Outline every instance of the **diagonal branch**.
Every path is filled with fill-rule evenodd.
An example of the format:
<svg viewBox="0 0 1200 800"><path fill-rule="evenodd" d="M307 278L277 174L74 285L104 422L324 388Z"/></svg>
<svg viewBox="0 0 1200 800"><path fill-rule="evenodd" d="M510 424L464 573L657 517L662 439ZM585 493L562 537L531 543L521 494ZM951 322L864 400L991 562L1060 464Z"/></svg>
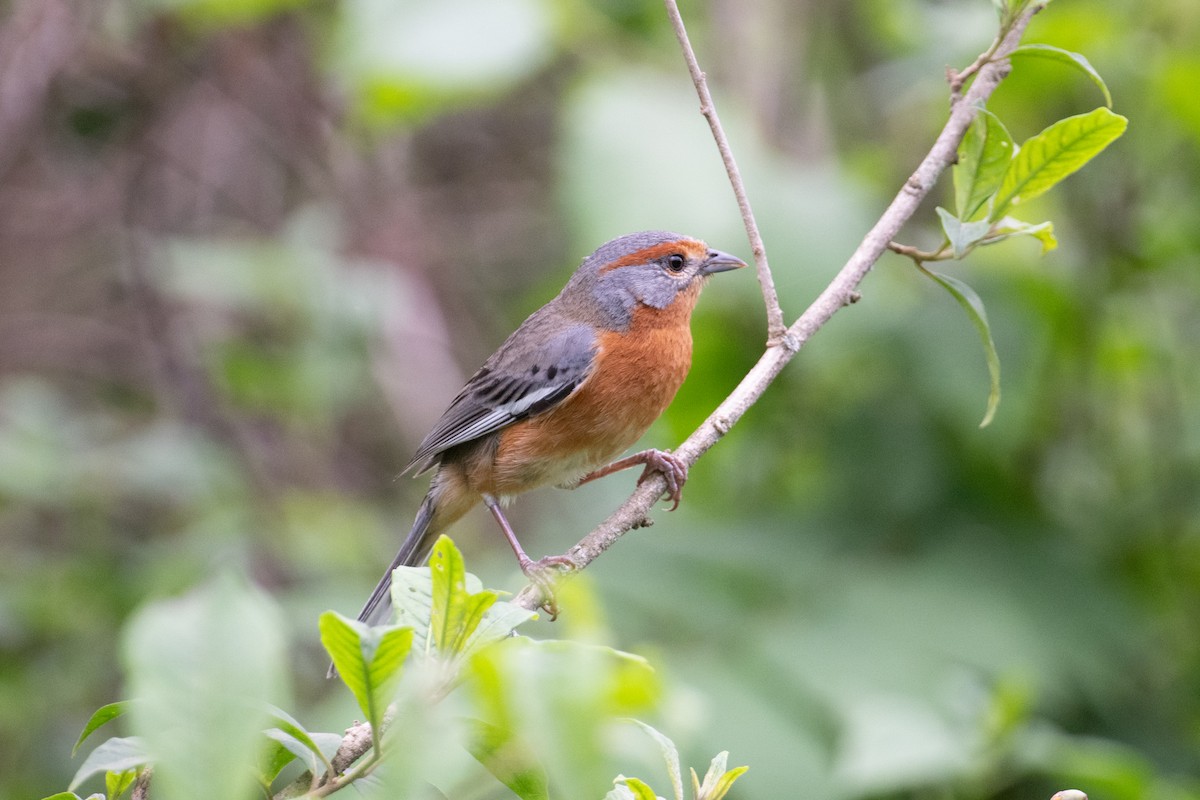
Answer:
<svg viewBox="0 0 1200 800"><path fill-rule="evenodd" d="M975 115L1011 69L1006 58L1018 45L1032 17L1044 7L1044 2L1032 3L988 50L990 57L978 60L974 79L965 95L953 97L949 117L933 146L834 279L798 319L779 337L778 346L769 346L736 388L674 453L689 466L721 439L757 400L804 344L841 308L858 300L857 288L907 220L911 218L945 169L955 162L957 149ZM579 569L585 568L627 532L645 524L650 510L665 490L665 480L655 475L639 485L626 502L567 552ZM728 148L699 67L682 30L674 0L664 0L673 19L700 97L702 109L713 130L724 160ZM537 609L546 599L543 588L531 583L513 601L526 608ZM746 194L731 156L724 161L740 205ZM752 224L752 214L743 213L749 229Z"/></svg>

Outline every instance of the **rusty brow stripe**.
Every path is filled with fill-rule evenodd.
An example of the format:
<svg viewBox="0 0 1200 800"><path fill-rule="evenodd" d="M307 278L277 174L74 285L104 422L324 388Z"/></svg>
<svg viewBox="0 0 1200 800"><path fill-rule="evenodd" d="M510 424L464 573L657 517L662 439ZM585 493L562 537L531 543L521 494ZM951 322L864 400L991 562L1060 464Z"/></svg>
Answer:
<svg viewBox="0 0 1200 800"><path fill-rule="evenodd" d="M613 261L601 267L598 272L602 273L625 266L644 263L669 255L676 252L684 251L694 256L705 253L706 247L703 243L690 239L681 239L675 241L665 242L638 250Z"/></svg>

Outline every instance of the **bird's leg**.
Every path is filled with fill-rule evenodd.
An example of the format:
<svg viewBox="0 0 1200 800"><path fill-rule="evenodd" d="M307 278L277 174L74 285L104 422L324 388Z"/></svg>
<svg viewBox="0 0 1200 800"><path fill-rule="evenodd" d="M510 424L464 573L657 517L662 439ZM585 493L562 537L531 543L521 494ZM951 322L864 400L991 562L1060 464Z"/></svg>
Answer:
<svg viewBox="0 0 1200 800"><path fill-rule="evenodd" d="M567 556L550 556L534 561L526 554L507 520L497 499L489 494L483 494L483 501L496 520L514 552L523 573L541 589L545 601L542 606L550 615L552 620L558 616L558 610L554 594L553 579L546 573L549 567L565 567L573 569L577 566L573 560Z"/></svg>
<svg viewBox="0 0 1200 800"><path fill-rule="evenodd" d="M574 485L577 486L637 465L646 465L637 482L639 486L654 472L662 473L667 483L666 496L673 501L672 511L678 508L681 498L681 493L688 476L688 467L684 461L671 453L651 448L613 462L584 476Z"/></svg>
<svg viewBox="0 0 1200 800"><path fill-rule="evenodd" d="M497 499L491 495L483 494L483 501L499 525L505 537L515 553L520 567L526 575L532 577L533 573L541 571L548 567L555 566L574 568L578 565L568 556L548 556L536 561L532 560L526 553L521 545L507 520Z"/></svg>

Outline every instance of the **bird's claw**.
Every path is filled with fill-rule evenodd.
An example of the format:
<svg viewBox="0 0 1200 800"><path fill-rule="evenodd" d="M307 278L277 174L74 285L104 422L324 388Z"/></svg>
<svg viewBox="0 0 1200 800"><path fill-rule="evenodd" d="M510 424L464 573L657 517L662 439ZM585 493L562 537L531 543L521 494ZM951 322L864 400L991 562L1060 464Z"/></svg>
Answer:
<svg viewBox="0 0 1200 800"><path fill-rule="evenodd" d="M578 566L570 556L564 555L556 556L547 556L535 561L526 557L520 561L520 568L527 577L534 578L538 575L552 570L558 572L575 570Z"/></svg>
<svg viewBox="0 0 1200 800"><path fill-rule="evenodd" d="M547 597L539 608L547 613L551 622L556 621L559 614L559 608L557 604L556 599L553 594L546 594L550 589L543 587L543 597Z"/></svg>
<svg viewBox="0 0 1200 800"><path fill-rule="evenodd" d="M556 620L559 612L554 590L557 576L565 572L577 569L578 565L568 555L547 556L535 561L526 557L519 562L521 570L530 581L537 586L544 600L540 607L549 615L551 621Z"/></svg>
<svg viewBox="0 0 1200 800"><path fill-rule="evenodd" d="M651 450L646 452L646 465L637 482L638 486L655 473L661 473L666 482L665 496L673 502L670 512L676 510L680 504L683 486L686 482L688 475L688 468L686 463L681 459L670 453L658 450Z"/></svg>

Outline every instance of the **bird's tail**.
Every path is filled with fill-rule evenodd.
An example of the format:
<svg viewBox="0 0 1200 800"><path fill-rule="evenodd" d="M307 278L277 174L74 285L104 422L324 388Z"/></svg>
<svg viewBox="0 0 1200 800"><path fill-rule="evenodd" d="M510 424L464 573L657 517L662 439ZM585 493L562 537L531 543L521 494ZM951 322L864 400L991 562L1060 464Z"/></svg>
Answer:
<svg viewBox="0 0 1200 800"><path fill-rule="evenodd" d="M419 508L411 530L391 563L363 607L358 616L359 621L371 625L386 623L391 611L391 588L393 571L399 566L418 566L424 562L428 555L437 532L442 526L433 527L435 507L435 491L429 491Z"/></svg>
<svg viewBox="0 0 1200 800"><path fill-rule="evenodd" d="M424 562L432 546L434 537L437 531L432 525L436 508L435 492L431 491L422 502L410 531L397 554L368 599L358 616L358 620L369 625L381 624L387 622L392 606L391 597L392 573L398 566L416 566ZM331 662L327 671L327 678L332 679L339 674Z"/></svg>
<svg viewBox="0 0 1200 800"><path fill-rule="evenodd" d="M438 533L462 517L479 500L479 495L472 493L457 475L443 470L434 477L430 490L420 505L411 529L392 562L358 615L358 621L373 625L389 622L392 605L391 600L392 573L398 566L419 566L426 560ZM333 678L337 673L331 664L327 676Z"/></svg>

